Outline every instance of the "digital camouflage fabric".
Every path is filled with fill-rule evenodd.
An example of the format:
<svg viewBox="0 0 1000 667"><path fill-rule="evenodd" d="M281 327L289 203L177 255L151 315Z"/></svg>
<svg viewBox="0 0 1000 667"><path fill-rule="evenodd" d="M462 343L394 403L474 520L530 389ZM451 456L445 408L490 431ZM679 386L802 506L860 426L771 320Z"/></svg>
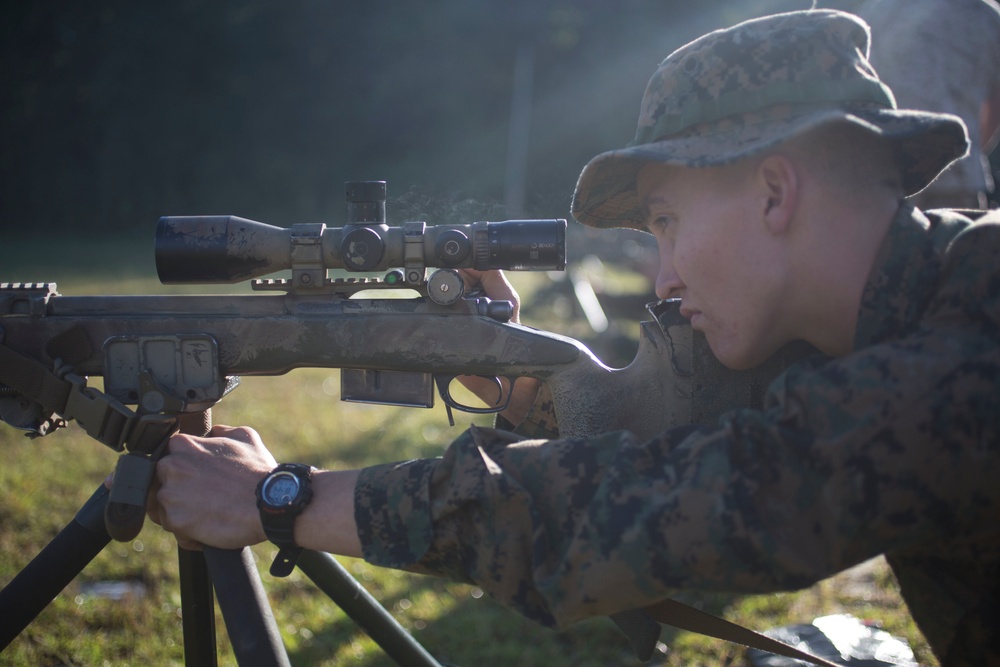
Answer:
<svg viewBox="0 0 1000 667"><path fill-rule="evenodd" d="M643 163L651 161L695 167L724 164L755 154L808 130L833 122L853 123L889 140L898 152L906 194L914 194L928 185L945 167L968 152L966 127L957 116L896 108L895 99L867 61L870 38L868 25L853 15L830 9L786 13L749 21L701 37L669 55L650 80L643 99L635 138L630 147L598 155L585 166L577 185L572 208L576 220L595 227L643 227L635 189L635 176Z"/></svg>

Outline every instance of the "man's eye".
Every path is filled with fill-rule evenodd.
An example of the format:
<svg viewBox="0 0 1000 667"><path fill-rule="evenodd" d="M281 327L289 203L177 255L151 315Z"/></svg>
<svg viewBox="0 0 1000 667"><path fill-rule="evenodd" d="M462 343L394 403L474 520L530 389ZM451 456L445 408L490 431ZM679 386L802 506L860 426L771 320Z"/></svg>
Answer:
<svg viewBox="0 0 1000 667"><path fill-rule="evenodd" d="M667 216L657 216L652 218L648 226L653 232L666 230L672 220Z"/></svg>

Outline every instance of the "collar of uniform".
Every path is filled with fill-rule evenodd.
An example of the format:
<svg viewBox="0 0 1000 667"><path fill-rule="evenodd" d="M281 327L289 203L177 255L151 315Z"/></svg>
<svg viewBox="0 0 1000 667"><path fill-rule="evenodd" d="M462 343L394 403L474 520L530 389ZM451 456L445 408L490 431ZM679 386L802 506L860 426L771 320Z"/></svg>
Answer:
<svg viewBox="0 0 1000 667"><path fill-rule="evenodd" d="M940 248L935 242L932 232L933 225L925 214L907 203L902 203L883 242L864 291L854 341L855 350L902 336L915 324L927 304L940 269Z"/></svg>

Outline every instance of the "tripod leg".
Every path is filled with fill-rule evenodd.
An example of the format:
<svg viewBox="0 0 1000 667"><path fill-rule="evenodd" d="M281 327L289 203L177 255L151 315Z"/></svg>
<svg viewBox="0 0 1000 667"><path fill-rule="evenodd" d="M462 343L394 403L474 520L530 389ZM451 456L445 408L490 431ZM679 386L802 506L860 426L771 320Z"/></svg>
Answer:
<svg viewBox="0 0 1000 667"><path fill-rule="evenodd" d="M216 640L213 591L204 557L200 552L186 550L178 547L178 557L184 653L186 664L213 667L217 666Z"/></svg>
<svg viewBox="0 0 1000 667"><path fill-rule="evenodd" d="M239 550L219 549L206 547L203 552L227 629L239 665L290 667L289 661L249 547Z"/></svg>
<svg viewBox="0 0 1000 667"><path fill-rule="evenodd" d="M404 667L441 667L440 663L399 624L394 617L329 554L306 550L299 556L298 567L380 646L398 664Z"/></svg>
<svg viewBox="0 0 1000 667"><path fill-rule="evenodd" d="M110 541L110 537L104 525L104 510L110 492L102 484L79 511L73 520L0 592L0 650L4 649L94 558Z"/></svg>

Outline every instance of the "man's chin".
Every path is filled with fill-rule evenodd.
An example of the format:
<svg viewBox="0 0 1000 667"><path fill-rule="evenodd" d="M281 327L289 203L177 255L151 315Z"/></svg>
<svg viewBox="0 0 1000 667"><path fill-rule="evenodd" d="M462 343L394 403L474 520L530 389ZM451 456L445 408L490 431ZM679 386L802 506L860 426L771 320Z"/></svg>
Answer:
<svg viewBox="0 0 1000 667"><path fill-rule="evenodd" d="M732 370L740 371L753 369L765 361L771 355L767 354L754 353L754 351L734 349L718 341L713 342L713 338L706 334L706 339L713 354L720 363Z"/></svg>

